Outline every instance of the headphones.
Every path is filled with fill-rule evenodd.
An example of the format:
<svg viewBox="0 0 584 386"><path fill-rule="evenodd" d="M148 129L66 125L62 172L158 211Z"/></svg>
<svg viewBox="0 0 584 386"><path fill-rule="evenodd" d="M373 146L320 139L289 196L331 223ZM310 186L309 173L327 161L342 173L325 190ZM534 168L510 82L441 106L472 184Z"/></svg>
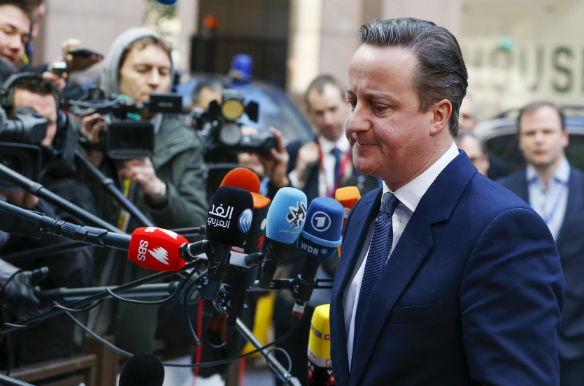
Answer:
<svg viewBox="0 0 584 386"><path fill-rule="evenodd" d="M53 141L52 149L60 148L67 136L68 120L67 114L65 112L61 107L65 105L65 102L62 98L61 94L51 81L45 80L51 84L53 92L52 93L56 100L57 114L57 118L56 122L57 128L54 140ZM10 100L10 94L16 83L23 78L32 77L46 80L39 75L40 74L29 72L24 72L11 75L4 84L0 93L0 106L5 110L7 117L10 117L13 112L14 108L13 104Z"/></svg>

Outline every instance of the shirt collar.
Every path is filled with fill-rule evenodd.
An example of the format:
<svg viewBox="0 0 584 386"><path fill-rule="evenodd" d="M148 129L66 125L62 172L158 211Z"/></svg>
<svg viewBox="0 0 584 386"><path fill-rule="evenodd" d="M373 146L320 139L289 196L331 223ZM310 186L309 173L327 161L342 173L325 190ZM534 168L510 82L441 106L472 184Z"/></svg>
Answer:
<svg viewBox="0 0 584 386"><path fill-rule="evenodd" d="M459 152L454 142L453 141L451 147L432 165L421 174L405 185L397 189L394 193L401 203L407 207L412 212L414 212L423 196L437 177L442 171L452 160L458 156ZM383 182L383 194L390 191L385 182Z"/></svg>
<svg viewBox="0 0 584 386"><path fill-rule="evenodd" d="M323 155L328 155L335 147L341 150L343 154L347 152L350 148L350 145L346 137L343 134L335 143L327 139L322 136L319 136L319 142Z"/></svg>
<svg viewBox="0 0 584 386"><path fill-rule="evenodd" d="M552 176L553 179L563 184L568 185L570 176L570 166L565 156L564 156L561 161L557 168ZM539 180L543 185L543 182L532 165L528 165L526 169L526 177L529 185Z"/></svg>

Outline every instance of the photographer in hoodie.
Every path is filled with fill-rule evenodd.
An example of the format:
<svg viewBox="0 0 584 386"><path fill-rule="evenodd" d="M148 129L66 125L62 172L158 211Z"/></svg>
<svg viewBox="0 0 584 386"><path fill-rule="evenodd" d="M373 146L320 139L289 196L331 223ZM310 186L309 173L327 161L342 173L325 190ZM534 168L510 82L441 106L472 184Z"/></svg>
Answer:
<svg viewBox="0 0 584 386"><path fill-rule="evenodd" d="M127 181L132 181L135 189L129 189L128 198L157 226L170 229L205 225L207 211L202 144L194 132L175 115L142 115L153 124L155 133L154 157L115 162L101 151L85 146L85 156L106 175L117 181L122 192ZM161 39L159 35L146 28L133 28L119 35L113 43L106 57L101 78L101 86L107 95L122 94L131 98L139 105L149 100L152 93L166 93L170 91L173 77L173 69L170 49ZM122 304L104 305L97 320L92 322L99 333L115 333L116 344L132 352L150 351L157 323L156 313L158 307ZM153 272L139 267L125 259L96 259L97 264L107 260L112 261L99 270L99 285L120 284L148 275ZM96 205L99 216L114 225L123 227L127 216L116 201L107 194L100 192L96 196ZM97 143L106 125L103 117L97 113L83 118L80 127L80 135L86 137L84 142ZM112 325L105 308L116 306L117 310L116 325ZM125 231L131 232L140 225L130 218Z"/></svg>
<svg viewBox="0 0 584 386"><path fill-rule="evenodd" d="M23 73L14 75L4 85L10 87L3 92L7 97L2 104L8 116L19 107L30 107L48 120L46 137L41 141L42 159L42 169L40 183L49 190L90 212L95 213L92 195L88 187L76 177L76 169L74 161L74 153L77 143L75 134L63 111L59 115L60 102L59 93L51 82L36 74ZM45 320L32 328L25 329L16 334L15 353L16 364L21 365L72 355L75 349L74 334L74 324L65 314ZM31 260L11 262L19 269L27 271L48 267L49 271L41 286L46 289L62 287L74 288L92 285L93 271L93 249L86 247L45 257L41 256ZM30 209L77 224L84 224L81 220L29 193L19 190L4 190L0 192L9 203L26 209ZM38 240L11 235L6 244L0 251L2 255L60 243L67 243L66 239L45 234ZM0 360L5 364L6 357ZM5 355L5 350L1 350L1 354Z"/></svg>

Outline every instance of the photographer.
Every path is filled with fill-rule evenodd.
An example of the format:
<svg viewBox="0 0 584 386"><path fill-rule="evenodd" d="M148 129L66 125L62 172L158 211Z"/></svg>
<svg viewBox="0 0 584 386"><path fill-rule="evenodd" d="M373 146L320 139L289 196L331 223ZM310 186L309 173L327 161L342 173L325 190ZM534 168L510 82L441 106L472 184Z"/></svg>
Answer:
<svg viewBox="0 0 584 386"><path fill-rule="evenodd" d="M237 163L255 172L261 180L261 194L270 198L274 197L278 189L289 186L290 184L287 174L289 156L284 145L284 136L280 131L272 127L267 130L274 136L276 147L272 149L269 156L255 153L245 152L237 152ZM190 108L199 110L198 113L202 116L201 112L208 111L210 102L217 101L220 105L223 101L223 93L228 87L226 83L221 77L217 76L211 75L199 79L192 95ZM260 132L256 127L244 126L239 129L242 136L256 135ZM193 122L195 127L198 127L196 120Z"/></svg>
<svg viewBox="0 0 584 386"><path fill-rule="evenodd" d="M134 194L128 197L155 225L169 229L205 225L207 212L202 144L194 132L176 116L158 114L153 116L147 115L141 116L153 123L155 134L154 154L152 158L128 160L122 163L110 159L100 150L86 149L86 157L106 175L123 184L123 178L132 181L136 187ZM101 80L103 89L108 95L121 94L131 98L140 106L151 98L149 94L170 92L173 71L170 50L157 34L145 28L135 28L122 33L114 42L106 58ZM117 344L131 351L150 351L156 325L156 312L158 307L123 304L118 305L117 322L113 330ZM152 273L124 259L118 267L104 270L101 274L101 284L120 284ZM91 143L98 144L106 126L103 115L94 114L82 119L80 133ZM99 216L117 226L123 217L120 206L108 195L102 194L95 199ZM112 332L112 327L104 316L107 312L101 312L100 329L105 332ZM139 225L130 219L127 231L132 231Z"/></svg>
<svg viewBox="0 0 584 386"><path fill-rule="evenodd" d="M45 138L41 142L43 171L40 181L46 188L74 204L90 212L95 213L93 197L87 186L75 177L76 169L74 161L74 153L76 146L76 137L63 111L59 111L60 105L59 94L51 82L35 74L24 73L14 75L6 81L2 96L2 106L9 115L17 109L24 107L32 108L49 121ZM74 324L67 316L63 315L46 320L38 325L19 332L16 337L14 353L17 365L23 365L55 358L70 356L74 350ZM93 249L86 247L45 257L40 256L32 260L13 262L18 268L29 271L45 267L49 268L48 274L42 282L43 288L74 287L91 286L93 276ZM18 190L4 190L0 192L12 204L26 209L30 209L74 223L83 224L81 220L58 208L53 207L29 193ZM3 255L24 250L66 242L60 237L44 235L38 240L12 235L1 251ZM37 279L28 278L31 284L35 284L41 276L37 275ZM3 299L4 302L10 303L10 299Z"/></svg>
<svg viewBox="0 0 584 386"><path fill-rule="evenodd" d="M167 228L192 227L204 224L206 217L206 203L203 189L204 183L204 168L200 140L175 116L163 116L159 114L152 117L146 115L142 118L150 119L155 128L155 143L154 154L152 158L129 160L120 168L101 151L87 150L86 157L95 165L105 171L107 175L130 179L141 187L133 201L137 207L158 226ZM135 28L124 32L115 40L105 61L102 77L102 86L107 94L123 94L135 100L139 106L149 100L151 93L165 93L170 90L173 71L170 50L157 34L145 28ZM81 132L90 142L97 143L100 139L100 134L106 125L102 116L94 114L83 119L81 125ZM98 210L108 222L117 225L119 210L113 210L113 200L104 197L98 203Z"/></svg>

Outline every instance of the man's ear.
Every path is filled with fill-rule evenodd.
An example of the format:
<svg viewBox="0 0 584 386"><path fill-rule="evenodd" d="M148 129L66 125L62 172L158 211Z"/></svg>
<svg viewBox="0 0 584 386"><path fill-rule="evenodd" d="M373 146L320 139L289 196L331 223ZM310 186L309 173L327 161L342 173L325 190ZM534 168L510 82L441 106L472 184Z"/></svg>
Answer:
<svg viewBox="0 0 584 386"><path fill-rule="evenodd" d="M448 128L448 124L450 117L452 113L452 105L450 101L446 99L444 99L431 106L429 111L432 113L431 120L430 135L435 135Z"/></svg>

